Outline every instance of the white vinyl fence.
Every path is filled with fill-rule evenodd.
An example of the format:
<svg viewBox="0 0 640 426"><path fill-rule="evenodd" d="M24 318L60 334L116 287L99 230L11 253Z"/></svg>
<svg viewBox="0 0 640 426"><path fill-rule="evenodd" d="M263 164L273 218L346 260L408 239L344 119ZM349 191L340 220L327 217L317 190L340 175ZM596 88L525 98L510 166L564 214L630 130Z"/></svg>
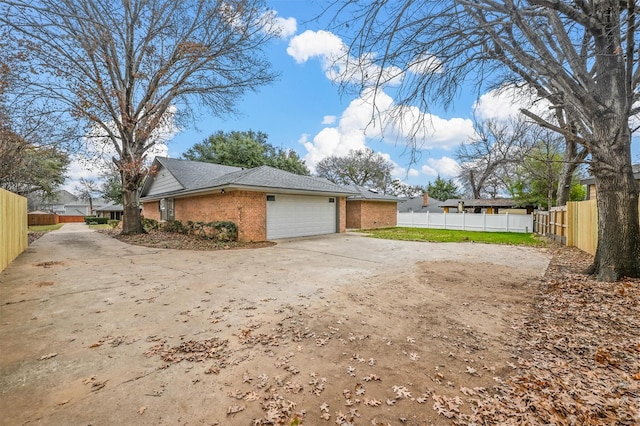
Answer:
<svg viewBox="0 0 640 426"><path fill-rule="evenodd" d="M534 231L533 226L533 215L513 214L459 213L419 213L409 212L407 213L398 213L397 224L398 227L409 227L460 230L494 232L505 232L530 233Z"/></svg>

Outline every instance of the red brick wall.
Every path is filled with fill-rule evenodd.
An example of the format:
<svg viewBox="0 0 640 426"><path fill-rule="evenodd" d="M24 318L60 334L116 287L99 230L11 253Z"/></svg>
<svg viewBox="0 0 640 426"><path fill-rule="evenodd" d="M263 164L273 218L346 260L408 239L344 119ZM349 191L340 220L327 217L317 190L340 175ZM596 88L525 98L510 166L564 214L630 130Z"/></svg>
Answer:
<svg viewBox="0 0 640 426"><path fill-rule="evenodd" d="M346 228L355 229L361 229L361 214L362 200L355 200L347 202L346 221Z"/></svg>
<svg viewBox="0 0 640 426"><path fill-rule="evenodd" d="M347 224L347 215L348 213L347 208L346 197L338 197L339 203L338 207L339 211L339 218L338 216L339 222L339 232L342 233L346 232Z"/></svg>
<svg viewBox="0 0 640 426"><path fill-rule="evenodd" d="M144 202L142 205L142 213L143 217L149 219L160 220L159 200L154 202Z"/></svg>
<svg viewBox="0 0 640 426"><path fill-rule="evenodd" d="M392 202L383 202L359 200L355 200L347 202L347 211L346 224L347 228L367 229L389 227L393 227L397 225L397 204Z"/></svg>
<svg viewBox="0 0 640 426"><path fill-rule="evenodd" d="M225 194L219 193L175 199L175 219L182 222L193 221L233 221L238 227L239 233L238 237L239 241L266 241L266 195L262 193L243 191L227 191Z"/></svg>

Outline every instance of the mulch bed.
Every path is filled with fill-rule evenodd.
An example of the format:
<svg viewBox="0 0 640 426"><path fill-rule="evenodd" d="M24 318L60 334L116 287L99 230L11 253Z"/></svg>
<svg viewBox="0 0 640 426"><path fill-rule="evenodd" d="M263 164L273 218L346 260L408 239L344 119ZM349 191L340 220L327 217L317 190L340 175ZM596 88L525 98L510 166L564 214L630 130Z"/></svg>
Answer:
<svg viewBox="0 0 640 426"><path fill-rule="evenodd" d="M201 238L196 236L152 230L145 234L127 235L123 235L117 230L104 230L98 231L126 243L131 244L155 248L189 250L219 250L246 249L270 247L276 244L272 242L223 242Z"/></svg>
<svg viewBox="0 0 640 426"><path fill-rule="evenodd" d="M45 232L28 232L28 243L29 245L47 233Z"/></svg>

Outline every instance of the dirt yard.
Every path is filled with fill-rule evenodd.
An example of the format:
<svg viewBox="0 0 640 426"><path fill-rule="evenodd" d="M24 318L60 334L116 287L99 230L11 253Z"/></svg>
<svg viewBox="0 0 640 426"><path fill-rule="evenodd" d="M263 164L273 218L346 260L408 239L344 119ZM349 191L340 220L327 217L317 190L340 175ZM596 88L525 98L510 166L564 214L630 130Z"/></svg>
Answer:
<svg viewBox="0 0 640 426"><path fill-rule="evenodd" d="M475 244L438 244L380 241L353 235L283 242L273 247L219 252L178 251L130 246L103 235L81 232L45 236L0 276L0 389L0 424L58 424L323 425L448 425L454 420L463 424L478 411L482 401L502 395L497 387L515 373L529 350L516 332L527 318L545 313L533 311L550 257L547 250ZM97 250L117 259L109 262L95 254Z"/></svg>

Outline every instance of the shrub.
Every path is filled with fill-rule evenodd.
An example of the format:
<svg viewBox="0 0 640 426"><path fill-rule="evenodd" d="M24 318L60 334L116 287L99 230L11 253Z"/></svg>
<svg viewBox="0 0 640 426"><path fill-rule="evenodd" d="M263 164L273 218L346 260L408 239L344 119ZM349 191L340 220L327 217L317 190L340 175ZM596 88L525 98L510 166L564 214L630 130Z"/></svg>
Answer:
<svg viewBox="0 0 640 426"><path fill-rule="evenodd" d="M85 223L90 224L107 224L110 219L105 217L86 216L84 219Z"/></svg>
<svg viewBox="0 0 640 426"><path fill-rule="evenodd" d="M219 222L211 222L206 225L211 229L214 230L214 238L220 241L237 241L238 235L238 231L237 226L234 222L228 221L221 221Z"/></svg>
<svg viewBox="0 0 640 426"><path fill-rule="evenodd" d="M186 227L187 233L204 239L209 239L226 242L231 241L237 241L237 235L238 233L236 223L228 221L201 222L201 221L196 222L188 221Z"/></svg>
<svg viewBox="0 0 640 426"><path fill-rule="evenodd" d="M118 220L108 220L107 224L112 228L116 228L118 225L120 221Z"/></svg>
<svg viewBox="0 0 640 426"><path fill-rule="evenodd" d="M155 230L159 229L160 225L158 221L153 219L143 218L142 221L143 227L146 231Z"/></svg>
<svg viewBox="0 0 640 426"><path fill-rule="evenodd" d="M171 232L187 234L188 230L180 221L176 220L167 220L162 226L162 231L167 232Z"/></svg>

